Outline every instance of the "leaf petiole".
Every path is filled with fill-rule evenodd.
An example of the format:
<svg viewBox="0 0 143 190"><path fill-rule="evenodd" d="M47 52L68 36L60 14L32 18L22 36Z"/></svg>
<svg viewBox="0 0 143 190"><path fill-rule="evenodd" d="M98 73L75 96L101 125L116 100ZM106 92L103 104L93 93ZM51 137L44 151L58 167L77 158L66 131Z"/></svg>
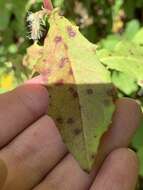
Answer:
<svg viewBox="0 0 143 190"><path fill-rule="evenodd" d="M50 0L43 0L44 8L50 11L54 10L53 9L52 1Z"/></svg>

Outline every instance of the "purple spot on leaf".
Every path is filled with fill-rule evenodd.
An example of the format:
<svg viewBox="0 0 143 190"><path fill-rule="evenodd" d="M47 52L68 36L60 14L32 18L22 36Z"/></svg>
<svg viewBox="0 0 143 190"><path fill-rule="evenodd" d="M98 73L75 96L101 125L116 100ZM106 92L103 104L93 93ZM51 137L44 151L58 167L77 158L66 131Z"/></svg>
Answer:
<svg viewBox="0 0 143 190"><path fill-rule="evenodd" d="M72 38L76 36L76 31L74 31L74 30L70 25L69 27L68 25L67 30L69 37L73 37Z"/></svg>
<svg viewBox="0 0 143 190"><path fill-rule="evenodd" d="M62 42L62 37L60 36L56 36L54 40L57 45L58 43Z"/></svg>

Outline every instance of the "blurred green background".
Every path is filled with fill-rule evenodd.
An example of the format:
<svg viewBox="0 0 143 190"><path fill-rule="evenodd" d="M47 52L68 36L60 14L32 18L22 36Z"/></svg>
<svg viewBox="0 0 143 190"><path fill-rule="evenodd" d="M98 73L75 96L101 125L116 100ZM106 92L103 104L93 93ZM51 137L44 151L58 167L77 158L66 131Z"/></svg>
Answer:
<svg viewBox="0 0 143 190"><path fill-rule="evenodd" d="M53 0L54 6L60 6L64 15L78 25L82 33L92 42L97 43L98 47L97 51L97 55L104 64L107 64L110 70L113 82L118 89L118 93L119 97L125 97L123 96L134 98L143 107L143 81L140 81L140 85L136 80L136 75L143 76L143 58L143 0L70 0ZM22 65L22 59L26 52L26 48L29 47L32 42L27 37L28 35L28 31L26 27L26 20L27 12L39 10L42 6L42 0L0 0L0 94L14 88L29 78L29 71ZM139 190L143 189L143 124L142 124L134 138L131 146L137 153L140 159L140 178L138 186ZM122 69L114 68L111 66L111 62L125 65ZM131 72L128 68L131 63L135 72ZM137 63L140 64L140 69L138 69Z"/></svg>

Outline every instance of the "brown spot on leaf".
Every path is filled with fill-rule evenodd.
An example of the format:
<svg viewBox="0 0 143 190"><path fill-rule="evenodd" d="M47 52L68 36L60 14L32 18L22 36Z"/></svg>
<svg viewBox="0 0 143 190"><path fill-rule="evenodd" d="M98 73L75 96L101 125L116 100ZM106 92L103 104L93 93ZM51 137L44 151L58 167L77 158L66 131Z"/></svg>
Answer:
<svg viewBox="0 0 143 190"><path fill-rule="evenodd" d="M60 36L56 36L54 40L57 45L58 43L62 42L62 37Z"/></svg>
<svg viewBox="0 0 143 190"><path fill-rule="evenodd" d="M47 61L47 59L43 59L43 62L46 63Z"/></svg>
<svg viewBox="0 0 143 190"><path fill-rule="evenodd" d="M71 117L72 118L68 118L67 123L69 124L73 124L75 122L73 118Z"/></svg>
<svg viewBox="0 0 143 190"><path fill-rule="evenodd" d="M87 89L86 91L88 95L89 95L93 94L93 90L91 89Z"/></svg>
<svg viewBox="0 0 143 190"><path fill-rule="evenodd" d="M111 97L112 98L112 102L115 103L117 98L118 98L117 93L116 87L111 87L113 88L109 88L107 91L107 95Z"/></svg>
<svg viewBox="0 0 143 190"><path fill-rule="evenodd" d="M63 124L63 119L60 117L55 120L60 124Z"/></svg>
<svg viewBox="0 0 143 190"><path fill-rule="evenodd" d="M78 97L78 93L77 93L76 89L75 89L72 87L70 87L69 90L75 99L76 98Z"/></svg>
<svg viewBox="0 0 143 190"><path fill-rule="evenodd" d="M70 25L69 27L68 25L67 30L69 37L73 38L74 37L76 36L76 31L74 31L74 30Z"/></svg>
<svg viewBox="0 0 143 190"><path fill-rule="evenodd" d="M82 130L77 128L75 129L74 130L74 134L77 135L81 134Z"/></svg>
<svg viewBox="0 0 143 190"><path fill-rule="evenodd" d="M107 95L111 96L115 96L116 94L116 88L114 87L112 87L107 90Z"/></svg>
<svg viewBox="0 0 143 190"><path fill-rule="evenodd" d="M78 93L76 91L73 93L73 97L76 98L78 97Z"/></svg>
<svg viewBox="0 0 143 190"><path fill-rule="evenodd" d="M69 61L68 57L65 57L61 58L59 66L59 68L63 68L64 67L66 63L70 62Z"/></svg>
<svg viewBox="0 0 143 190"><path fill-rule="evenodd" d="M65 50L68 50L68 45L64 43L64 46Z"/></svg>
<svg viewBox="0 0 143 190"><path fill-rule="evenodd" d="M69 71L70 76L71 75L73 75L73 70L71 68Z"/></svg>
<svg viewBox="0 0 143 190"><path fill-rule="evenodd" d="M91 159L94 160L95 160L96 156L94 153L91 155Z"/></svg>
<svg viewBox="0 0 143 190"><path fill-rule="evenodd" d="M69 90L72 94L75 90L73 87L70 87Z"/></svg>

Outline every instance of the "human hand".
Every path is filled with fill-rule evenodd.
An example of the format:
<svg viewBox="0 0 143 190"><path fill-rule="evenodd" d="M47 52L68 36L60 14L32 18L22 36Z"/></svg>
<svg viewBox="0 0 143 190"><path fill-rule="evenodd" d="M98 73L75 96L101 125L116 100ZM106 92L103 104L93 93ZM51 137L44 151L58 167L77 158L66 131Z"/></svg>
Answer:
<svg viewBox="0 0 143 190"><path fill-rule="evenodd" d="M102 139L97 160L96 168L89 175L80 169L78 164L68 152L62 141L58 131L52 119L45 114L48 108L48 96L47 91L43 86L29 84L20 87L6 94L0 95L0 175L0 190L74 190L134 190L136 185L138 170L138 161L135 153L131 150L127 148L139 124L141 113L139 106L132 100L124 98L117 101L116 106L116 111L113 117L113 122L111 127Z"/></svg>

